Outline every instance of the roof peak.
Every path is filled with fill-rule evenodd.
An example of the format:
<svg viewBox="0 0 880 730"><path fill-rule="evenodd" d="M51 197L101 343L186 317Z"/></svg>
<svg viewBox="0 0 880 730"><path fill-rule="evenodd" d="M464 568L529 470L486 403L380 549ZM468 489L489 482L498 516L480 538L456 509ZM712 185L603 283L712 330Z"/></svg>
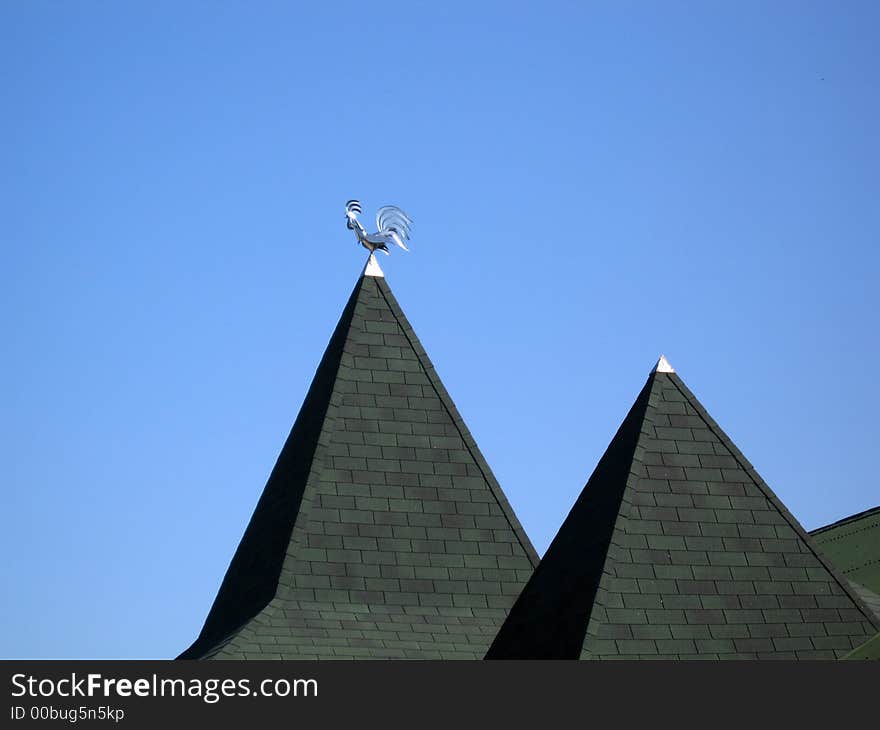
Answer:
<svg viewBox="0 0 880 730"><path fill-rule="evenodd" d="M671 365L666 358L662 353L656 364L651 372L654 373L675 373L675 369Z"/></svg>
<svg viewBox="0 0 880 730"><path fill-rule="evenodd" d="M650 376L495 638L487 659L711 658L716 659L771 658L804 659L836 658L861 645L880 629L880 621L799 524L679 377ZM672 370L661 356L656 371Z"/></svg>
<svg viewBox="0 0 880 730"><path fill-rule="evenodd" d="M228 569L201 633L180 658L420 658L481 658L538 557L385 279L370 272L370 263L355 284L302 405ZM422 624L432 630L410 634L409 624ZM391 619L401 618L399 631L386 630Z"/></svg>
<svg viewBox="0 0 880 730"><path fill-rule="evenodd" d="M362 276L369 276L379 278L384 278L384 274L377 261L374 254L370 253L364 268L362 272Z"/></svg>

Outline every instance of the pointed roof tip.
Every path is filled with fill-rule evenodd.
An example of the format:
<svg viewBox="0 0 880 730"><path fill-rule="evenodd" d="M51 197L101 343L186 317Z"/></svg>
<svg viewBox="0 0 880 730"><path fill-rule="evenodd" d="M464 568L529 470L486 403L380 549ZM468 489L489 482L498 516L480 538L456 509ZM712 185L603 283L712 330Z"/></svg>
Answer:
<svg viewBox="0 0 880 730"><path fill-rule="evenodd" d="M720 524L732 525L730 534L759 534L769 523L784 540L737 541L725 539L712 554L711 565L786 564L785 555L796 554L807 568L797 593L832 592L841 613L824 626L806 614L788 624L790 634L806 637L818 648L826 635L845 636L849 646L861 647L880 629L871 604L847 578L843 561L835 567L819 542L807 534L697 399L678 379L651 374L536 569L526 583L492 643L486 659L580 659L593 660L632 657L637 651L662 652L661 644L607 640L605 636L635 635L644 615L642 611L611 613L629 587L618 583L618 576L633 575L671 562L667 549L639 550L621 549L635 537L655 532L659 515L640 505L663 504L671 489L675 494L703 494L709 472L685 467L673 475L666 463L726 463L722 479L736 485L735 493L761 509L746 510L731 497L731 509L721 506L678 515L699 535L713 535ZM729 595L741 601L742 608L725 609L716 615L719 624L760 637L780 618L747 608L746 600L776 602L779 582L745 579L734 571L731 579L721 575L714 581L695 581L686 589L705 606L717 595ZM652 587L651 601L668 609L674 596L679 597L680 583L662 580ZM691 655L720 660L738 658L739 646L725 649L698 641ZM675 631L678 611L660 611L650 619L662 636ZM752 657L787 658L788 647L770 642ZM672 372L667 359L661 355L654 372ZM823 656L806 650L795 654L797 660ZM841 554L835 543L835 561ZM692 545L686 536L689 557Z"/></svg>
<svg viewBox="0 0 880 730"><path fill-rule="evenodd" d="M362 272L362 276L369 276L379 278L384 278L384 274L377 261L374 254L370 253L366 264Z"/></svg>
<svg viewBox="0 0 880 730"><path fill-rule="evenodd" d="M651 372L654 373L675 373L675 370L668 361L662 353L656 364Z"/></svg>
<svg viewBox="0 0 880 730"><path fill-rule="evenodd" d="M374 261L367 261L364 274L355 284L322 357L297 416L237 547L200 634L180 658L190 659L241 655L237 646L254 648L248 657L262 658L261 647L270 645L287 659L326 655L312 638L318 632L329 637L334 655L352 659L365 653L376 658L406 655L426 659L443 654L452 658L448 636L455 636L456 655L481 659L517 595L511 592L495 597L491 581L467 586L471 604L496 607L478 622L462 623L454 611L443 611L414 649L406 637L360 647L357 637L375 627L375 616L395 613L397 594L382 591L313 593L308 605L286 587L306 584L304 575L336 573L329 566L361 565L361 554L357 549L336 555L308 548L314 535L347 534L346 519L372 524L382 522L383 500L363 505L358 517L326 509L321 516L311 506L321 504L322 494L387 490L401 468L412 468L393 460L370 461L371 471L350 472L348 444L372 442L367 433L385 434L377 443L398 442L397 433L413 431L406 419L433 425L426 432L443 432L444 448L418 456L439 475L453 450L467 477L467 500L492 505L492 534L482 536L480 564L500 575L508 561L531 571L539 559L404 313L385 283L376 278L376 286L367 283L365 276L382 275ZM377 420L348 417L364 403L365 382L389 388L374 377L387 372L389 381L407 379L420 398L409 398L406 413L373 414ZM404 523L417 524L409 516L446 513L449 495L422 493L398 506ZM418 605L451 605L454 586L431 580L408 586ZM453 562L457 543L434 539L418 546L426 565ZM414 548L409 539L383 545L384 562L405 565ZM326 618L331 612L352 617L351 629L326 629ZM393 405L382 389L373 388L383 406ZM273 641L282 634L287 640L282 650Z"/></svg>

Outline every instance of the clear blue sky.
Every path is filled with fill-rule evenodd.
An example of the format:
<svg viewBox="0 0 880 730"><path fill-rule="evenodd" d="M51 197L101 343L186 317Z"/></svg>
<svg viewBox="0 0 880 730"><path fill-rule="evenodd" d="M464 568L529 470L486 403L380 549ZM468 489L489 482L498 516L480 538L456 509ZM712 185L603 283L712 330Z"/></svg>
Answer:
<svg viewBox="0 0 880 730"><path fill-rule="evenodd" d="M391 285L539 552L545 549L662 351L807 530L880 503L878 482L880 173L878 4L869 2L412 3L19 2L0 5L3 113L0 117L0 323L2 327L0 657L171 657L187 646L199 630L364 259L342 219L345 199L359 196L368 215L385 202L403 206L415 221L412 250L381 261Z"/></svg>

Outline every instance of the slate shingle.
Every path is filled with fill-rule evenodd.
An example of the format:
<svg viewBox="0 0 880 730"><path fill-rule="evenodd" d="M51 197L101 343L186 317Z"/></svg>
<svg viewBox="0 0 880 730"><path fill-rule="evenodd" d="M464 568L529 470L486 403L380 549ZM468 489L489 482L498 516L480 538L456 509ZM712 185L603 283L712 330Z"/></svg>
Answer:
<svg viewBox="0 0 880 730"><path fill-rule="evenodd" d="M199 638L180 658L482 658L538 557L384 279L365 276L358 281L321 362L303 406L237 550Z"/></svg>
<svg viewBox="0 0 880 730"><path fill-rule="evenodd" d="M649 379L492 644L486 658L570 658L601 659L661 656L668 658L831 658L848 653L876 631L875 618L839 572L821 555L818 548L675 373L654 372Z"/></svg>

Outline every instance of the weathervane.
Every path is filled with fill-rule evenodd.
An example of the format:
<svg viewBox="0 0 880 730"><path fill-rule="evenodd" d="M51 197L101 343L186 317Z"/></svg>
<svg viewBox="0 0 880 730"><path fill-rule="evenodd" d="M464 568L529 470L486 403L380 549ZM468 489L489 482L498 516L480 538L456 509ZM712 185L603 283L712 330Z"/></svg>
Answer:
<svg viewBox="0 0 880 730"><path fill-rule="evenodd" d="M384 206L378 209L376 216L377 231L373 233L368 233L357 217L362 211L359 200L350 200L346 202L345 211L347 228L354 231L359 243L369 250L372 255L377 250L389 255L387 243L392 242L404 250L409 251L405 243L410 238L411 220L404 211L395 206Z"/></svg>

